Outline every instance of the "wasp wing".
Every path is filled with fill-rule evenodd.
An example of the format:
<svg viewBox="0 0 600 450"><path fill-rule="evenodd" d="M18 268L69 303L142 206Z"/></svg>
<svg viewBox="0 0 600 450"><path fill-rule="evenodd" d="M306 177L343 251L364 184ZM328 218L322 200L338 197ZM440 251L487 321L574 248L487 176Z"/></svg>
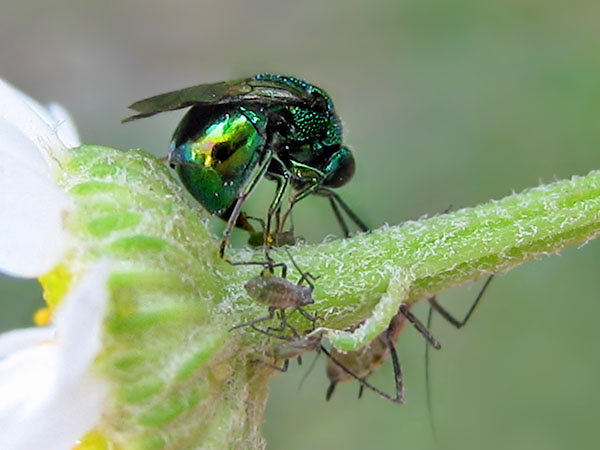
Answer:
<svg viewBox="0 0 600 450"><path fill-rule="evenodd" d="M142 118L151 116L161 112L176 110L196 105L207 105L240 104L245 103L264 104L275 103L289 105L300 105L310 100L309 95L305 92L278 81L265 79L246 78L237 80L198 85L158 95L134 103L128 107L138 113L122 120L123 123Z"/></svg>

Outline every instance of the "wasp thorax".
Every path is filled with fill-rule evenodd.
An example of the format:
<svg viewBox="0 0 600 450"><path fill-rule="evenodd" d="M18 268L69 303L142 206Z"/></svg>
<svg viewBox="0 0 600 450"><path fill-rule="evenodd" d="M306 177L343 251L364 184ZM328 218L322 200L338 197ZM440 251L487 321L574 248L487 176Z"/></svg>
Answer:
<svg viewBox="0 0 600 450"><path fill-rule="evenodd" d="M325 91L298 78L281 75L262 73L249 78L198 85L158 95L136 102L130 106L137 114L123 120L128 121L150 116L162 112L191 107L174 132L167 161L175 168L184 187L206 210L228 222L219 251L223 255L233 228L245 222L239 219L242 205L262 177L277 181L278 185L270 211L277 211L286 191L290 186L298 191L296 201L313 194L328 196L333 204L338 203L362 232L368 229L329 188L339 187L348 182L354 173L355 165L351 152L342 145L342 125L331 100ZM310 296L297 287L286 286L284 298L307 303ZM345 235L349 233L341 215L336 212L336 216ZM270 245L265 238L265 249ZM272 230L266 229L267 238Z"/></svg>

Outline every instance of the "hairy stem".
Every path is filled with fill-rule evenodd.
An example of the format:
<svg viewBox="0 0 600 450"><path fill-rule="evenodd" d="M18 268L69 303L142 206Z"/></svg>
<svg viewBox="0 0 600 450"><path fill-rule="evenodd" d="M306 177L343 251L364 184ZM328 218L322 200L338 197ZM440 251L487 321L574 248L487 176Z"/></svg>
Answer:
<svg viewBox="0 0 600 450"><path fill-rule="evenodd" d="M104 346L96 368L112 382L113 389L95 433L123 448L262 448L264 444L260 431L272 368L251 362L257 358L271 359L279 342L246 328L229 331L231 326L265 315L266 307L251 300L242 286L261 271L255 266L233 266L217 257L218 237L211 236L203 219L207 218L163 164L139 150L126 153L104 147L84 146L74 150L60 162L59 183L74 201L74 211L64 219L73 237L73 247L61 265L42 279L46 297L54 302L98 259L113 260L113 271L109 281L110 305L105 328ZM384 329L402 302L413 302L485 274L508 270L516 265L594 238L600 231L600 171L588 175L539 187L504 199L423 220L383 228L348 239L292 247L291 252L299 266L317 276L313 295L315 302L307 311L321 318L318 324L335 347L345 351L362 347ZM230 250L229 257L237 261L262 260L262 254L248 249ZM299 331L306 331L310 324L298 314L289 319ZM277 261L290 262L285 251L272 251ZM362 325L352 333L342 329L362 321ZM290 280L301 276L290 266Z"/></svg>

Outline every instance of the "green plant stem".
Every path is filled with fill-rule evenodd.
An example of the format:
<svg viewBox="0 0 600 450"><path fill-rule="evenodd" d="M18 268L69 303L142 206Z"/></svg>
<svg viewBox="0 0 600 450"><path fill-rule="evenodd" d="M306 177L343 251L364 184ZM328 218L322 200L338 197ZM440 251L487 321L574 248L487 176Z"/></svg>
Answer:
<svg viewBox="0 0 600 450"><path fill-rule="evenodd" d="M77 279L98 259L110 259L114 266L109 282L110 296L103 348L96 367L113 385L98 431L121 448L262 448L264 444L260 431L272 368L251 362L258 357L269 359L279 342L247 329L228 331L234 325L264 315L267 308L251 300L242 286L261 271L255 266L232 266L217 257L218 237L211 236L203 219L207 217L166 168L153 157L137 150L126 153L105 147L85 146L73 150L60 163L59 183L73 200L74 208L65 221L73 237L73 246L54 278L67 271L66 280ZM383 330L402 302L413 302L488 273L502 272L522 263L592 239L600 233L600 171L540 187L496 201L423 220L386 227L348 239L292 247L291 251L298 266L318 276L309 312L322 318L318 325L326 329L326 337L340 349L358 349ZM262 252L230 248L229 259L240 261L263 259ZM308 330L307 320L294 315L291 321L300 331ZM289 263L286 252L273 250L274 258ZM354 333L339 330L365 320ZM290 267L290 280L300 276ZM58 292L46 292L52 298Z"/></svg>
<svg viewBox="0 0 600 450"><path fill-rule="evenodd" d="M443 290L477 278L484 274L506 271L524 262L557 252L568 246L586 242L600 234L600 172L593 172L588 175L539 187L495 201L426 219L383 228L345 240L338 240L317 245L295 248L291 254L301 267L319 276L314 293L316 303L310 311L325 318L324 326L341 328L346 327L368 316L381 296L388 288L390 280L399 270L410 273L412 280L405 302L412 302L431 296ZM251 275L246 271L239 270L231 273L228 283L242 285ZM280 251L277 260L285 262L290 260ZM247 253L239 256L243 259L261 258Z"/></svg>

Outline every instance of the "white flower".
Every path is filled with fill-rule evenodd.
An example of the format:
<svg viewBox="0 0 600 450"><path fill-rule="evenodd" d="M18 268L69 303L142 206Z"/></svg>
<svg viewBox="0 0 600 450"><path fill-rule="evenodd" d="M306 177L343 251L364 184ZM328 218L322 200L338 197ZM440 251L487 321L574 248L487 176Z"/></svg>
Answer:
<svg viewBox="0 0 600 450"><path fill-rule="evenodd" d="M13 276L34 277L47 272L59 262L67 245L67 237L63 225L63 217L69 212L69 202L67 197L57 186L52 174L57 158L69 148L80 145L77 133L67 113L59 105L52 105L47 109L0 79L0 267L0 271Z"/></svg>
<svg viewBox="0 0 600 450"><path fill-rule="evenodd" d="M13 331L0 336L0 374L0 450L28 450L32 449L63 450L72 448L78 440L98 422L108 390L106 381L92 373L91 366L101 346L101 337L103 312L108 295L106 285L109 269L107 263L98 263L67 296L55 316L54 326Z"/></svg>
<svg viewBox="0 0 600 450"><path fill-rule="evenodd" d="M109 269L106 263L99 263L83 276L77 286L68 293L54 316L53 325L9 332L0 336L0 450L61 449L71 449L81 437L98 423L108 389L106 380L93 374L92 365L101 346L103 312L108 295L106 286ZM77 133L67 113L56 104L45 108L0 79L0 273L24 277L34 277L47 273L59 263L70 242L63 221L71 206L68 197L58 186L53 176L61 158L69 148L80 145Z"/></svg>

